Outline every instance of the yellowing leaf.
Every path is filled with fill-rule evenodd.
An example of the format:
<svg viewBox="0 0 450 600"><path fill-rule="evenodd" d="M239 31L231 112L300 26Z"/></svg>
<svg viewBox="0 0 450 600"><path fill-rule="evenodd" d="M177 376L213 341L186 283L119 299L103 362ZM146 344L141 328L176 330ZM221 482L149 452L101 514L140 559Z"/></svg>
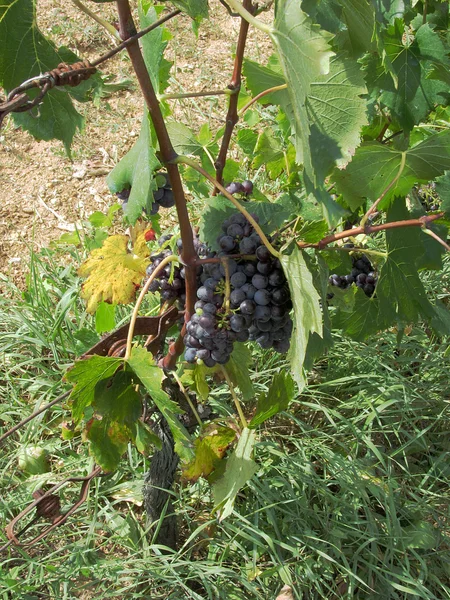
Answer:
<svg viewBox="0 0 450 600"><path fill-rule="evenodd" d="M152 228L151 224L147 222L142 221L138 220L133 227L130 228L130 235L133 247L134 254L142 258L150 257L150 250L147 245L146 238L146 232Z"/></svg>
<svg viewBox="0 0 450 600"><path fill-rule="evenodd" d="M204 432L201 438L195 440L195 457L183 470L183 476L187 479L195 481L201 476L206 477L214 470L220 460L224 455L229 445L234 439L236 435L235 431L228 427L217 426L212 423Z"/></svg>
<svg viewBox="0 0 450 600"><path fill-rule="evenodd" d="M128 238L124 235L115 235L106 239L101 247L92 251L89 257L79 268L79 275L88 279L84 282L81 297L87 301L87 312L94 313L101 301L119 304L127 304L133 300L144 276L148 260L132 254L127 250Z"/></svg>

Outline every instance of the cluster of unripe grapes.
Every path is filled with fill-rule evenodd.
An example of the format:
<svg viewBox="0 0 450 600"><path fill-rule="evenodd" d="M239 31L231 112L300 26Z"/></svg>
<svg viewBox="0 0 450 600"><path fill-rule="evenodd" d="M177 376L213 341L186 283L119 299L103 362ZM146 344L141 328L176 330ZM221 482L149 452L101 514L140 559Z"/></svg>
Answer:
<svg viewBox="0 0 450 600"><path fill-rule="evenodd" d="M362 289L366 295L370 297L374 294L377 282L377 275L369 259L364 254L358 258L357 256L352 256L352 265L353 267L350 274L341 276L333 273L329 278L329 284L332 286L339 287L345 289L354 284Z"/></svg>
<svg viewBox="0 0 450 600"><path fill-rule="evenodd" d="M158 213L160 208L172 208L175 204L175 200L171 185L167 173L163 172L155 173L155 180L158 187L153 193L153 201L149 214L154 215ZM131 188L127 188L116 194L119 199L122 200L122 209L125 210L131 192Z"/></svg>
<svg viewBox="0 0 450 600"><path fill-rule="evenodd" d="M197 300L194 314L187 325L184 338L185 350L184 359L190 363L201 361L208 367L228 362L235 342L255 341L263 348L272 348L279 352L286 352L289 348L293 325L290 316L292 306L288 285L278 259L272 256L246 218L238 212L223 222L222 233L217 240L221 251L213 252L194 235L194 246L200 258L216 259L197 268ZM184 268L167 265L162 275L153 281L149 289L160 292L162 301L177 301L183 306L186 297L185 291ZM164 258L170 254L170 236L163 236L159 241L161 250L150 258L151 262L147 270L147 276L151 275ZM180 252L182 248L181 239L176 244Z"/></svg>

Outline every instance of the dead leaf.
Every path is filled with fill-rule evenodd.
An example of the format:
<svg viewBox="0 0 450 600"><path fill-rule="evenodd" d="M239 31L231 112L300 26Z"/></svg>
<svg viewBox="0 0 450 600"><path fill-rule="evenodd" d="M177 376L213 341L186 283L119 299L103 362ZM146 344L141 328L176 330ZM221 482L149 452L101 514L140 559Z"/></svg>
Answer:
<svg viewBox="0 0 450 600"><path fill-rule="evenodd" d="M101 248L94 249L88 258L80 267L78 271L79 275L87 278L83 285L81 297L87 302L87 313L94 313L99 303L103 301L108 303L127 304L134 300L137 290L140 286L148 265L148 259L131 253L127 249L128 237L124 235L115 235L107 238Z"/></svg>
<svg viewBox="0 0 450 600"><path fill-rule="evenodd" d="M291 587L287 585L285 585L281 590L279 594L276 599L277 600L294 600L293 592Z"/></svg>

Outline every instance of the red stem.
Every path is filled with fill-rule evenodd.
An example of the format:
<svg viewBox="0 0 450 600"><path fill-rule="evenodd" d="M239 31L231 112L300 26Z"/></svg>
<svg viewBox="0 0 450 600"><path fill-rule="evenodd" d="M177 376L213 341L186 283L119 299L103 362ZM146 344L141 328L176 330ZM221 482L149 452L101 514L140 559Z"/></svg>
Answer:
<svg viewBox="0 0 450 600"><path fill-rule="evenodd" d="M170 139L160 107L137 40L126 48L128 52L151 117L159 144L162 161L166 164L168 174L174 195L183 246L181 260L185 264L186 300L185 322L188 322L194 310L196 291L196 268L195 263L197 256L193 242L193 234L190 222L182 183L177 165L171 163L177 156ZM136 34L136 30L128 0L117 0L117 5L119 21L119 32L122 40L126 40ZM183 348L178 344L164 365L167 368L173 367L177 357L181 353Z"/></svg>
<svg viewBox="0 0 450 600"><path fill-rule="evenodd" d="M216 174L216 180L223 185L223 172L225 167L229 145L234 128L239 119L237 110L238 104L239 92L241 85L241 76L244 53L249 26L249 24L245 19L241 18L240 30L237 45L232 78L228 88L232 90L236 90L236 93L230 96L224 133L219 154L215 162ZM243 0L243 7L250 12L254 12L251 0ZM213 195L218 194L218 189L214 188Z"/></svg>
<svg viewBox="0 0 450 600"><path fill-rule="evenodd" d="M379 225L353 228L334 234L329 235L318 242L313 244L309 244L304 242L297 242L298 246L302 248L311 247L321 249L338 240L352 236L356 236L364 233L368 234L390 229L413 226L423 227L436 220L443 218L444 213L437 213L439 214L428 215L415 219L400 221L390 222Z"/></svg>

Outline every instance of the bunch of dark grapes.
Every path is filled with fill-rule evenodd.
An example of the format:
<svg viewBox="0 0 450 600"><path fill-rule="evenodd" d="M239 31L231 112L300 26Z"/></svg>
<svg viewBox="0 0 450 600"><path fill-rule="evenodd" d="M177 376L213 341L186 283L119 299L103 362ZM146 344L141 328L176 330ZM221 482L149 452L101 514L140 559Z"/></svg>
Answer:
<svg viewBox="0 0 450 600"><path fill-rule="evenodd" d="M377 276L369 259L364 254L359 258L352 255L352 263L353 267L350 274L342 276L333 273L328 280L331 286L339 287L345 289L354 284L362 289L367 296L371 297L375 291L377 280Z"/></svg>
<svg viewBox="0 0 450 600"><path fill-rule="evenodd" d="M221 250L216 256L220 258L236 254L252 255L252 259L229 258L225 261L204 264L197 293L196 313L187 325L187 332L184 341L186 347L185 360L192 363L200 359L208 366L226 363L231 355L234 341L244 342L248 340L254 340L263 348L273 348L280 352L287 352L293 325L289 313L292 307L288 286L279 261L270 254L253 228L243 215L239 213L233 215L222 224L223 234L217 239ZM230 292L228 299L226 280L228 276Z"/></svg>
<svg viewBox="0 0 450 600"><path fill-rule="evenodd" d="M167 173L163 172L159 172L155 174L155 180L158 186L158 187L153 193L154 201L151 208L151 214L153 215L158 213L160 207L165 208L170 208L175 205L175 201L174 196L170 182Z"/></svg>
<svg viewBox="0 0 450 600"><path fill-rule="evenodd" d="M158 213L160 207L165 208L172 208L175 204L175 200L169 179L167 173L161 172L155 173L155 178L158 188L153 193L153 202L151 207L150 214L154 215ZM125 210L131 192L131 188L126 188L115 195L122 201L122 209Z"/></svg>
<svg viewBox="0 0 450 600"><path fill-rule="evenodd" d="M225 187L226 191L233 195L236 194L241 194L246 197L252 193L253 189L253 184L250 180L246 180L241 183L239 182L232 182Z"/></svg>
<svg viewBox="0 0 450 600"><path fill-rule="evenodd" d="M168 263L158 277L154 279L150 285L149 291L154 292L159 291L162 303L169 301L179 300L183 307L186 298L185 291L184 268L174 265L174 263ZM146 270L147 279L154 271L164 259L172 254L172 249L167 245L172 236L170 233L161 237L157 242L161 249L158 253L150 255L150 263Z"/></svg>

